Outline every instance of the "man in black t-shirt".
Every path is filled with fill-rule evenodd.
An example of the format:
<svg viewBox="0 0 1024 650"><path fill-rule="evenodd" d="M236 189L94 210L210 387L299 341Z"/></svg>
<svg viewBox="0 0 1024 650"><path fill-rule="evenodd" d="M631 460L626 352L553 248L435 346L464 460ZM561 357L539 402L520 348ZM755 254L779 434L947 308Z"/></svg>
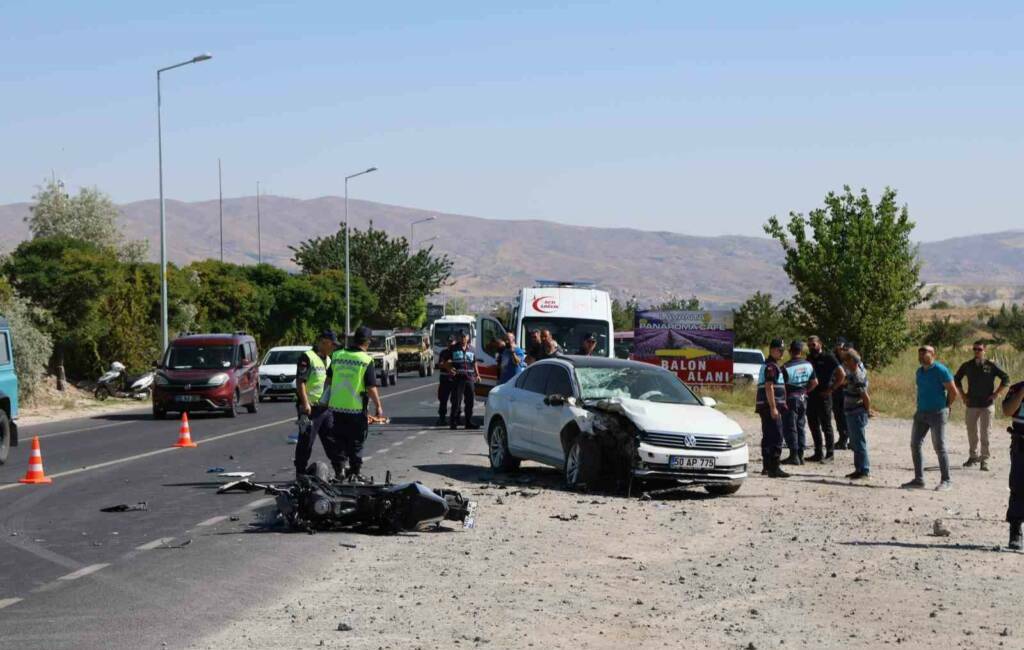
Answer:
<svg viewBox="0 0 1024 650"><path fill-rule="evenodd" d="M839 362L833 354L824 348L822 341L819 336L813 335L808 338L809 353L807 359L813 365L818 384L808 395L807 408L807 418L814 445L814 454L805 460L809 462L832 462L834 455L834 437L832 419L833 400L832 396L835 386Z"/></svg>

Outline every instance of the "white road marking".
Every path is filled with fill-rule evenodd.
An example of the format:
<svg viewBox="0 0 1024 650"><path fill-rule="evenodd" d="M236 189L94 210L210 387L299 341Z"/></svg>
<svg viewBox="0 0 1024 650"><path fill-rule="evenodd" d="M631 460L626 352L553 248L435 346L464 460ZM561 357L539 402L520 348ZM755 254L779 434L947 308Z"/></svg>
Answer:
<svg viewBox="0 0 1024 650"><path fill-rule="evenodd" d="M197 524L196 527L207 527L215 525L219 523L228 519L228 515L221 515L219 516L215 516Z"/></svg>
<svg viewBox="0 0 1024 650"><path fill-rule="evenodd" d="M364 458L363 456L363 461L366 462L372 459L374 457L372 456L365 456Z"/></svg>
<svg viewBox="0 0 1024 650"><path fill-rule="evenodd" d="M389 446L393 447L396 447L402 445L404 442L404 440L400 440L398 441L394 442Z"/></svg>
<svg viewBox="0 0 1024 650"><path fill-rule="evenodd" d="M0 599L0 610L10 606L22 601L22 598L7 598L5 599Z"/></svg>
<svg viewBox="0 0 1024 650"><path fill-rule="evenodd" d="M88 471L104 468L169 452L178 452L180 448L170 446L126 457L61 472L50 474L50 478L60 478L77 474ZM202 439L192 438L197 445L201 445L223 439L288 423L294 423L294 418L286 419ZM20 487L26 484L18 483L0 484L0 491Z"/></svg>
<svg viewBox="0 0 1024 650"><path fill-rule="evenodd" d="M82 432L106 428L111 428L126 425L135 421L130 420L110 423L65 431L37 435L41 439L43 439L62 436ZM27 439L29 434L23 431Z"/></svg>
<svg viewBox="0 0 1024 650"><path fill-rule="evenodd" d="M160 538L139 546L135 549L142 551L152 550L157 548L168 544L174 540L174 537L167 537L163 538Z"/></svg>
<svg viewBox="0 0 1024 650"><path fill-rule="evenodd" d="M425 388L432 387L436 387L436 384L432 383L428 383L417 387L396 392L392 393L390 392L385 393L381 393L382 397L392 397L416 391Z"/></svg>
<svg viewBox="0 0 1024 650"><path fill-rule="evenodd" d="M66 581L74 580L89 575L109 566L109 563L101 563L87 566L73 572L57 578L57 580Z"/></svg>

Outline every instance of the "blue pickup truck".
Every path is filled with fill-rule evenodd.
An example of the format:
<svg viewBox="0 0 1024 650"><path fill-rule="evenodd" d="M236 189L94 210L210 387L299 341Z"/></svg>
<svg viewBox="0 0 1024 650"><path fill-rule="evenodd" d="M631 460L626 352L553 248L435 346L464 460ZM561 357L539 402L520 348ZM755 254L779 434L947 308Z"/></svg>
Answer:
<svg viewBox="0 0 1024 650"><path fill-rule="evenodd" d="M4 317L0 315L0 466L6 462L10 446L18 446L18 434L16 421L18 413L18 383L14 365L12 336L8 322Z"/></svg>

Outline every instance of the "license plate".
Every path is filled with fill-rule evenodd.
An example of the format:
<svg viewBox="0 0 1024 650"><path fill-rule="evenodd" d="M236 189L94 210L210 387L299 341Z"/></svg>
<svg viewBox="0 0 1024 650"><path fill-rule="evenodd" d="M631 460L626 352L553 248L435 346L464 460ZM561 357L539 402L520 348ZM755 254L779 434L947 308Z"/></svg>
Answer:
<svg viewBox="0 0 1024 650"><path fill-rule="evenodd" d="M176 401L181 402L193 402L200 401L200 396L196 395L191 395L185 394L187 395L178 395L175 397Z"/></svg>
<svg viewBox="0 0 1024 650"><path fill-rule="evenodd" d="M272 389L276 389L280 390L285 389L291 389L292 385L289 383L275 383L273 384L272 385Z"/></svg>
<svg viewBox="0 0 1024 650"><path fill-rule="evenodd" d="M669 456L669 469L715 469L715 457Z"/></svg>

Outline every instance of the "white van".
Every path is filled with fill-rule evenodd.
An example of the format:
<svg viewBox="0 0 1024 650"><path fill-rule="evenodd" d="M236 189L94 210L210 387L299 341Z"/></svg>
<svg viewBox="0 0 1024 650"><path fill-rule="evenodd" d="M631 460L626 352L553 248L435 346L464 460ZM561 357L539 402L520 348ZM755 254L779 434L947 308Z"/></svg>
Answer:
<svg viewBox="0 0 1024 650"><path fill-rule="evenodd" d="M566 354L574 354L581 348L583 340L588 334L593 334L597 340L594 356L614 358L613 330L610 295L588 283L561 281L537 281L534 286L521 289L513 310L513 331L520 346L526 349L528 331L548 329ZM495 341L505 335L505 327L493 316L481 316L477 319L475 348L480 369L479 394L486 394L497 382L498 375L497 362L494 356L497 349Z"/></svg>
<svg viewBox="0 0 1024 650"><path fill-rule="evenodd" d="M470 337L470 347L474 345L476 338L474 331L477 323L476 317L469 315L449 315L437 319L430 327L430 342L433 349L435 365L439 362L441 352L449 346L449 340L462 330L466 331Z"/></svg>

